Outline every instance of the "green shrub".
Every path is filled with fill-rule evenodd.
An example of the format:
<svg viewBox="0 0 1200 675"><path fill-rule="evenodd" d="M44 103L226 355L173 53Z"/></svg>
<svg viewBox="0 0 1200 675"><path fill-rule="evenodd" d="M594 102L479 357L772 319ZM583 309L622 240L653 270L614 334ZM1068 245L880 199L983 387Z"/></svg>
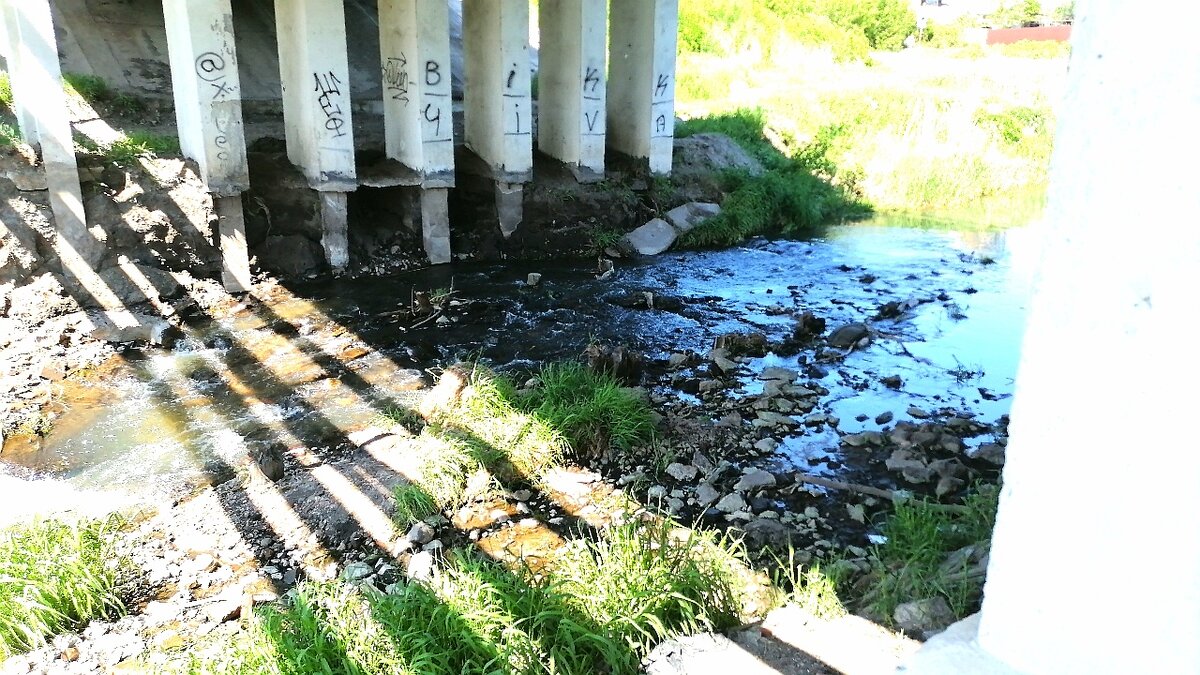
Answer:
<svg viewBox="0 0 1200 675"><path fill-rule="evenodd" d="M847 27L852 26L861 29L872 49L898 51L903 47L904 39L916 32L916 18L908 3L903 0L816 0L820 12L838 24Z"/></svg>
<svg viewBox="0 0 1200 675"><path fill-rule="evenodd" d="M1075 4L1074 0L1070 1L1056 7L1053 13L1054 20L1060 23L1073 23L1075 12Z"/></svg>
<svg viewBox="0 0 1200 675"><path fill-rule="evenodd" d="M73 524L51 521L40 521L0 531L0 661L15 653L38 647L49 637L65 631L79 629L92 619L114 617L124 612L124 606L117 589L124 561L115 554L112 538L119 521L114 520Z"/></svg>
<svg viewBox="0 0 1200 675"><path fill-rule="evenodd" d="M975 115L975 124L990 130L1006 143L1014 145L1018 144L1028 136L1044 135L1049 132L1047 123L1048 111L1026 106L1014 106L999 112L988 112L982 109Z"/></svg>
<svg viewBox="0 0 1200 675"><path fill-rule="evenodd" d="M129 162L142 157L149 157L179 155L181 151L178 138L144 132L132 132L106 147L100 149L101 153L110 160L118 163Z"/></svg>
<svg viewBox="0 0 1200 675"><path fill-rule="evenodd" d="M0 122L0 147L6 147L13 146L21 141L21 136L17 128L9 124Z"/></svg>

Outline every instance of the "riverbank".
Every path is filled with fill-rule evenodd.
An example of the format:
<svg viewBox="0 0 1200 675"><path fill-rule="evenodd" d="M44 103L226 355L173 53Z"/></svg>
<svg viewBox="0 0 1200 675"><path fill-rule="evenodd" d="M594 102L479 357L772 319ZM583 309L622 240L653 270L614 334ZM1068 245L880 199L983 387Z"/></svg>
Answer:
<svg viewBox="0 0 1200 675"><path fill-rule="evenodd" d="M216 637L245 638L252 604L272 604L303 581L353 586L404 583L416 552L484 547L491 555L531 564L586 531L596 536L618 510L617 523L641 513L745 539L741 565L764 574L782 574L778 588L803 590L794 599L817 597L810 608L829 608L813 563L842 575L844 601L886 623L897 619L855 585L879 586L876 548L893 509L891 495L919 495L955 507L997 476L1022 303L1017 262L1007 252L1021 237L857 225L835 228L814 241L758 241L747 247L618 263L610 275L576 264L524 263L423 271L391 280L351 279L319 284L264 284L251 297L181 310L181 333L174 349L127 349L91 397L104 405L74 403L31 462L75 489L108 488L95 503L110 503L116 484L156 498L157 514L138 522L130 549L154 592L129 604L135 615L35 653L29 660L66 669L62 651L94 665L100 659L178 661L178 650ZM522 389L537 393L539 364L579 358L597 365L615 363L642 388L629 391L653 411L655 441L636 441L627 449L580 456L538 484L501 482L498 491L437 507L414 535L424 543L405 546L414 523L397 519L395 486L421 470L402 462L419 456L410 427L436 381L425 369L466 357L485 358ZM955 540L956 560L970 584L941 601L954 613L969 610L982 548ZM934 599L924 587L899 578L887 603ZM424 308L413 300L420 291L434 299ZM798 583L787 579L789 549ZM580 354L592 342L609 349ZM918 634L934 625L907 624Z"/></svg>

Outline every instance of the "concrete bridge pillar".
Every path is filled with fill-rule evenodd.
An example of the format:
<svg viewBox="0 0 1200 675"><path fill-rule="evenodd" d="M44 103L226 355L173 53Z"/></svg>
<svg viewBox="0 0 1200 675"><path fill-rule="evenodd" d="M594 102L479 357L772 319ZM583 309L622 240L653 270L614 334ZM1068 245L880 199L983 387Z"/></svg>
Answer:
<svg viewBox="0 0 1200 675"><path fill-rule="evenodd" d="M580 182L595 182L603 179L606 126L606 36L607 0L542 0L539 7L540 45L538 146L542 152L559 160L569 167Z"/></svg>
<svg viewBox="0 0 1200 675"><path fill-rule="evenodd" d="M1009 673L1052 674L1199 673L1200 665L1200 455L1178 428L1196 415L1191 386L1200 376L1200 355L1179 332L1194 321L1196 269L1200 268L1200 232L1184 214L1200 211L1191 166L1200 150L1195 124L1200 115L1200 43L1193 39L1193 21L1168 21L1127 0L1094 0L1080 4L1073 30L1068 84L1055 141L1049 196L1042 231L1042 262L1024 341L1013 403L1011 435L981 614L929 641L906 671L911 674ZM1122 374L1116 392L1110 364L1115 356Z"/></svg>
<svg viewBox="0 0 1200 675"><path fill-rule="evenodd" d="M649 169L653 174L669 174L672 168L675 111L674 102L679 0L612 0L610 7L610 44L608 96L608 142L613 149L636 159L647 161Z"/></svg>
<svg viewBox="0 0 1200 675"><path fill-rule="evenodd" d="M25 142L36 148L39 144L39 137L37 119L26 103L31 91L36 89L35 83L26 82L28 69L22 68L20 64L18 46L20 42L16 13L13 4L21 0L0 0L0 53L5 57L10 84L13 94L13 106L21 135Z"/></svg>
<svg viewBox="0 0 1200 675"><path fill-rule="evenodd" d="M252 288L241 195L249 186L238 64L234 39L232 14L229 0L163 0L175 101L178 133L183 154L197 162L206 187L213 195L218 218L223 264L222 268L224 285L230 292L245 292Z"/></svg>
<svg viewBox="0 0 1200 675"><path fill-rule="evenodd" d="M382 62L386 144L387 155L418 174L422 188L422 236L427 254L434 265L451 261L447 189L454 186L454 135L448 6L444 0L380 0L378 5Z"/></svg>
<svg viewBox="0 0 1200 675"><path fill-rule="evenodd" d="M464 0L464 47L466 66L466 143L485 163L495 182L495 191L501 229L506 238L515 231L523 219L523 184L531 179L533 124L531 89L528 0Z"/></svg>
<svg viewBox="0 0 1200 675"><path fill-rule="evenodd" d="M16 38L12 50L22 74L22 104L36 121L50 204L56 223L55 251L59 256L67 274L94 296L99 305L116 310L122 304L100 282L93 268L104 256L107 236L101 229L94 233L87 228L70 121L67 108L49 0L8 0L6 15L14 20L15 30L8 33Z"/></svg>
<svg viewBox="0 0 1200 675"><path fill-rule="evenodd" d="M349 263L347 220L347 194L357 189L345 18L342 0L276 0L275 4L288 158L303 171L311 187L321 193L322 243L329 264L336 271L344 270Z"/></svg>

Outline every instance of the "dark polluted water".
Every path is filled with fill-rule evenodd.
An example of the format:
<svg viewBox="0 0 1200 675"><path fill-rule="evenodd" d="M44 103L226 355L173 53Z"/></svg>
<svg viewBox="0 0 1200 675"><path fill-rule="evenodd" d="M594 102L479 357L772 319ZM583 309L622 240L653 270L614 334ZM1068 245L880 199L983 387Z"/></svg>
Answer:
<svg viewBox="0 0 1200 675"><path fill-rule="evenodd" d="M674 253L636 262L618 261L614 275L597 280L593 262L451 265L390 278L291 285L226 318L193 320L188 337L172 351L131 352L102 377L65 392L70 409L36 452L6 453L0 464L0 482L29 496L23 509L36 510L42 502L118 504L169 499L228 475L246 453L263 444L335 450L387 408L410 403L430 380L429 370L462 359L480 358L503 370L523 373L543 362L576 357L589 342L626 345L658 360L683 350L706 354L718 335L757 332L776 342L789 335L801 310L825 319L830 329L852 322L868 322L875 337L869 346L807 375L827 390L820 411L838 417L842 434L866 429L880 413L891 412L897 421L911 419L908 409L953 409L991 423L1009 411L1036 250L1034 228L987 231L892 226L884 219L832 228L810 241L760 240L723 251ZM780 458L819 474L837 475L837 464L821 465L838 448L838 430L828 428L784 441ZM752 374L770 365L806 370L811 353L792 356L769 355L753 361L737 395L753 396L762 389ZM419 293L449 294L443 313L418 321L407 312ZM663 379L647 382L656 392L689 399ZM525 285L531 271L543 275L536 288ZM881 382L898 376L898 389Z"/></svg>

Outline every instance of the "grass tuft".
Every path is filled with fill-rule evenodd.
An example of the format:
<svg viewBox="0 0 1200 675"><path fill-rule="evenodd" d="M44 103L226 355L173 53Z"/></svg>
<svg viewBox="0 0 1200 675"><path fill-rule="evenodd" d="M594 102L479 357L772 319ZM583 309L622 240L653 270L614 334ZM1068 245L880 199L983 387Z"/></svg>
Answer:
<svg viewBox="0 0 1200 675"><path fill-rule="evenodd" d="M545 366L538 375L541 385L519 404L565 437L577 453L588 455L601 454L610 447L620 451L628 451L637 444L650 440L653 435L653 424L650 410L647 404L625 388L611 375L594 371L577 362L564 362Z"/></svg>
<svg viewBox="0 0 1200 675"><path fill-rule="evenodd" d="M11 108L14 101L10 77L7 72L0 72L0 105Z"/></svg>
<svg viewBox="0 0 1200 675"><path fill-rule="evenodd" d="M989 548L998 500L998 487L981 485L965 501L966 511L961 513L935 509L924 501L900 502L882 529L887 542L875 548L874 557L877 562L866 583L871 588L865 598L870 611L890 622L896 606L905 602L940 596L944 597L959 619L977 609L982 594L983 574L970 570L970 559L953 566L946 565L949 555L970 546L977 546L980 556Z"/></svg>
<svg viewBox="0 0 1200 675"><path fill-rule="evenodd" d="M123 562L115 553L112 542L113 532L120 523L117 519L76 524L53 521L39 521L0 532L0 661L15 653L29 650L44 645L47 638L65 631L78 629L92 619L115 617L125 610L117 589Z"/></svg>
<svg viewBox="0 0 1200 675"><path fill-rule="evenodd" d="M102 150L102 154L111 161L120 163L125 162L130 162L143 157L155 157L163 155L179 155L181 151L178 138L143 132L132 132Z"/></svg>

